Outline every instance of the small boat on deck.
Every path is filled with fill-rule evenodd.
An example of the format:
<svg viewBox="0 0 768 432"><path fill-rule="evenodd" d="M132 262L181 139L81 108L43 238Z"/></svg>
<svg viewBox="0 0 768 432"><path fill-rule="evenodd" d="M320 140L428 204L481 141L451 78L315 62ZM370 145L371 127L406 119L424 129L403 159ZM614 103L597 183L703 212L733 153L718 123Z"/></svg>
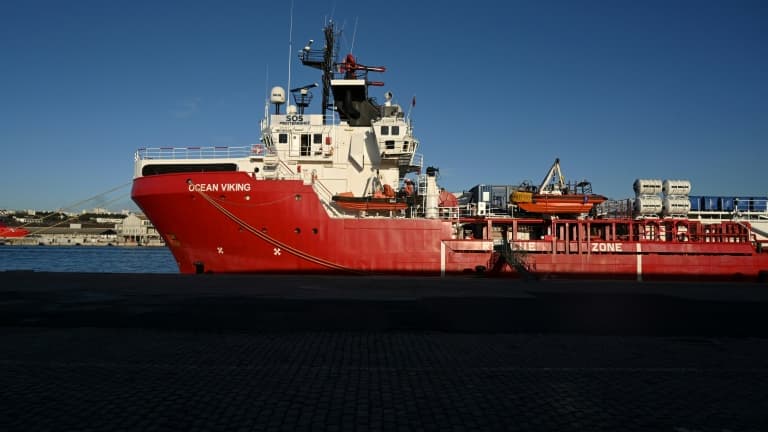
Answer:
<svg viewBox="0 0 768 432"><path fill-rule="evenodd" d="M547 195L537 194L532 197L532 202L517 202L519 208L529 213L550 214L586 214L590 212L595 205L604 202L607 198L597 195Z"/></svg>
<svg viewBox="0 0 768 432"><path fill-rule="evenodd" d="M347 210L360 211L398 211L405 210L408 205L405 199L392 197L377 197L373 196L357 197L351 195L351 193L342 193L332 197L332 200L340 207Z"/></svg>
<svg viewBox="0 0 768 432"><path fill-rule="evenodd" d="M566 181L560 168L559 159L556 159L539 187L534 190L538 193L523 191L515 191L510 197L510 201L516 204L520 209L529 213L554 215L563 214L587 214L597 205L607 201L606 197L592 193L590 182L584 181L569 185Z"/></svg>

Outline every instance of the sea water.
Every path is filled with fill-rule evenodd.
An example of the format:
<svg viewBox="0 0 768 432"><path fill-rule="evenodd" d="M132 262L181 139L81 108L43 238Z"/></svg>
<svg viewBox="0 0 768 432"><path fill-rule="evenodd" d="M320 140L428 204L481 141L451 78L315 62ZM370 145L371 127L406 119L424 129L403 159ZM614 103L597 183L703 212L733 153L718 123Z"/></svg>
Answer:
<svg viewBox="0 0 768 432"><path fill-rule="evenodd" d="M117 273L178 273L178 268L172 255L166 247L126 247L104 246L16 246L0 245L0 271L13 270L29 270L49 272L84 272Z"/></svg>

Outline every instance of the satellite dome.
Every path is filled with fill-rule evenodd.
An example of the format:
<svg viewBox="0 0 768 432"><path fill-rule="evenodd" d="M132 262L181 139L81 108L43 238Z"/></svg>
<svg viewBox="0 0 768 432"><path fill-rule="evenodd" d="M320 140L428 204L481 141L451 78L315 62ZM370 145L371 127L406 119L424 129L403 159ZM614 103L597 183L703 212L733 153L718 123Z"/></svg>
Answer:
<svg viewBox="0 0 768 432"><path fill-rule="evenodd" d="M286 98L285 91L281 86L276 86L271 89L270 96L270 102L274 104L282 104L286 102Z"/></svg>

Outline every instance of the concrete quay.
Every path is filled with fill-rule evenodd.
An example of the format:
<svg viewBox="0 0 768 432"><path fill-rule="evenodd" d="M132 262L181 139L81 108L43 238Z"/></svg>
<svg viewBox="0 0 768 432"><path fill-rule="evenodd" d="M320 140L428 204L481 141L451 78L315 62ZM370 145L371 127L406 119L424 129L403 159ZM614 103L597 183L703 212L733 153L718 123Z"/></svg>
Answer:
<svg viewBox="0 0 768 432"><path fill-rule="evenodd" d="M477 277L435 278L296 276L41 273L14 271L0 273L0 431L59 430L542 430L768 431L768 286L764 284L709 284L572 281L518 281Z"/></svg>

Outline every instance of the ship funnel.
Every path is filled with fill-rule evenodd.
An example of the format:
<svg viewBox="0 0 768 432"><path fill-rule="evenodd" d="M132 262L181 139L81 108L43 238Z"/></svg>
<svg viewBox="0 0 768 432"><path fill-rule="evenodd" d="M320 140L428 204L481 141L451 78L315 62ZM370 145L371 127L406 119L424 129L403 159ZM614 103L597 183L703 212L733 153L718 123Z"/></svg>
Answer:
<svg viewBox="0 0 768 432"><path fill-rule="evenodd" d="M439 191L437 185L437 175L440 169L430 166L426 170L426 188L425 195L426 199L425 204L425 216L428 218L438 218L438 203Z"/></svg>

